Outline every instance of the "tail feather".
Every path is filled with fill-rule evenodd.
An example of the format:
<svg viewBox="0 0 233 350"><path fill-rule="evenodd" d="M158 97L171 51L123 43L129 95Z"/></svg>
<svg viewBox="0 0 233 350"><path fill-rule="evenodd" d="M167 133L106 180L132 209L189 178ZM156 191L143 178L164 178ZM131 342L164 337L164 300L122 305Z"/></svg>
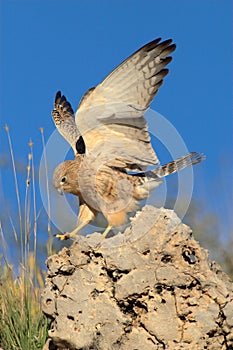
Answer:
<svg viewBox="0 0 233 350"><path fill-rule="evenodd" d="M205 159L205 157L203 154L196 152L192 152L188 154L177 159L162 166L152 170L145 173L149 180L156 180L156 179L164 177L175 172L177 172L192 165L193 165L197 164Z"/></svg>

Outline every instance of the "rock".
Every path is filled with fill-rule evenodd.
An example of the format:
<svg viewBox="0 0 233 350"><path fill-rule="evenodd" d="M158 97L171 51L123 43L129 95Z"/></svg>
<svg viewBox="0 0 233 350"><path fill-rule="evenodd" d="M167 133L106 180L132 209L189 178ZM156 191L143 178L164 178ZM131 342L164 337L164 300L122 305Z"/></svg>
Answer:
<svg viewBox="0 0 233 350"><path fill-rule="evenodd" d="M86 237L79 236L70 248L64 248L57 254L47 259L48 273L45 287L42 294L42 311L53 320L49 334L50 338L49 349L71 349L115 350L198 349L233 349L233 288L229 279L217 264L208 260L208 254L192 237L191 229L182 223L172 210L159 209L147 205L134 218L124 234L119 234L111 238L103 240L98 232Z"/></svg>

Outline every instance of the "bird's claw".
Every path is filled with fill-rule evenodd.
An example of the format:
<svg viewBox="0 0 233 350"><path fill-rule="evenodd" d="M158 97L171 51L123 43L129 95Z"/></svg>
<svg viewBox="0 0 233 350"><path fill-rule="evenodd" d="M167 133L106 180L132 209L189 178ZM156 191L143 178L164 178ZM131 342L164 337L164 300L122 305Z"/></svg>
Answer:
<svg viewBox="0 0 233 350"><path fill-rule="evenodd" d="M68 240L70 238L70 234L68 233L64 233L66 234L56 234L55 237L61 240Z"/></svg>

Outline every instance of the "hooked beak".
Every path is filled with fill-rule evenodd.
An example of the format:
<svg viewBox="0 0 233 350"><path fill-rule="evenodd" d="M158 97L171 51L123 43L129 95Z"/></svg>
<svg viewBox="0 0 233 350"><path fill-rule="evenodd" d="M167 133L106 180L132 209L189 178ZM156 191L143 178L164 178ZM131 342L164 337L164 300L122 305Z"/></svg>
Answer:
<svg viewBox="0 0 233 350"><path fill-rule="evenodd" d="M57 188L57 190L60 195L64 195L64 191L62 187L58 187L60 188Z"/></svg>

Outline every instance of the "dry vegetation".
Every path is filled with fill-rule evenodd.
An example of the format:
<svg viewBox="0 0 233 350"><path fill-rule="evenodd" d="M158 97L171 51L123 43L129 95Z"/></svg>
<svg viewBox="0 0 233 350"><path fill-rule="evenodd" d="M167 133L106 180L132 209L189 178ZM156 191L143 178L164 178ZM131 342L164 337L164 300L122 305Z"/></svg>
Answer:
<svg viewBox="0 0 233 350"><path fill-rule="evenodd" d="M0 346L5 350L28 350L41 349L45 343L47 338L47 331L49 322L43 314L41 310L40 297L41 289L44 285L44 273L41 269L37 260L38 254L37 236L38 234L38 220L36 190L35 171L33 153L33 143L29 141L29 149L28 160L25 184L25 194L23 202L20 195L17 172L9 128L5 127L7 133L11 159L17 205L17 214L16 221L14 221L15 215L9 216L9 220L11 223L11 229L7 228L0 222L1 255L0 276ZM17 263L13 266L8 257L9 254L18 255ZM47 246L47 253L52 254L50 243ZM50 231L48 228L48 243L51 242ZM13 232L13 239L9 242L9 237ZM43 130L41 130L42 140L43 143Z"/></svg>

